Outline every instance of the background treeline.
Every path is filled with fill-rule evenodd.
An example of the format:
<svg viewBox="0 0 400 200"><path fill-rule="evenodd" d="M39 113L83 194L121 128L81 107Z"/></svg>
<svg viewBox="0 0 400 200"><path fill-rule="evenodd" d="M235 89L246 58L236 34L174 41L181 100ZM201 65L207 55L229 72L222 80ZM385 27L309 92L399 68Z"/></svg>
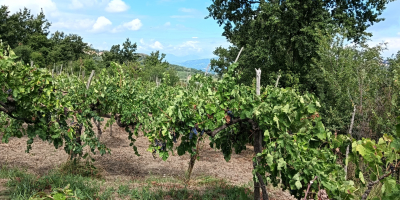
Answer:
<svg viewBox="0 0 400 200"><path fill-rule="evenodd" d="M67 73L82 74L83 70L87 74L93 70L98 71L104 68L108 68L111 62L116 62L124 65L127 73L131 73L133 77L153 81L157 79L161 80L167 75L166 83L174 85L181 80L185 80L188 75L192 75L198 73L203 73L202 71L169 64L165 59L165 55L157 51L148 55L136 52L137 48L136 43L131 42L128 37L122 44L113 45L110 50L100 52L84 42L83 38L76 34L67 34L57 31L51 34L49 31L51 24L45 17L43 11L36 15L31 14L30 10L26 8L15 13L10 13L7 6L0 6L0 38L5 45L9 45L24 63L29 64L33 61L34 65L56 71L58 74L61 69Z"/></svg>
<svg viewBox="0 0 400 200"><path fill-rule="evenodd" d="M259 2L247 1L240 1L216 2L208 7L210 17L214 19L224 30L223 34L232 45L227 48L218 47L213 53L219 58L211 60L211 69L221 75L227 72L227 68L235 59L242 47L244 48L239 60L239 70L243 75L241 83L250 85L255 75L255 68L262 70L261 79L261 85L274 85L279 75L279 87L291 87L303 92L307 91L316 95L319 99L322 107L319 111L326 126L340 134L347 134L350 127L352 114L355 106L355 119L353 131L353 137L358 138L364 137L376 138L393 131L395 118L400 115L398 98L399 94L400 52L386 59L381 55L386 48L386 43L375 46L367 45L372 34L367 32L367 28L384 19L379 18L388 2L379 0L374 0L368 3L357 1L353 2L337 1L263 1ZM373 9L369 7L369 3L373 4ZM356 16L353 10L357 10Z"/></svg>

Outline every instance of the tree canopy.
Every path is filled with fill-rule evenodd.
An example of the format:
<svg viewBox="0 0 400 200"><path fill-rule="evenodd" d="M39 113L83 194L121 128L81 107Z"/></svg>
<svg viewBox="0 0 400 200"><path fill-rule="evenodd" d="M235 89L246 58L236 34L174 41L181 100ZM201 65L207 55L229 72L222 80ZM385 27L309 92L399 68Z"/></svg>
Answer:
<svg viewBox="0 0 400 200"><path fill-rule="evenodd" d="M322 37L334 34L338 28L345 29L345 36L357 44L372 34L366 32L367 28L375 23L384 20L379 17L389 1L385 0L357 1L349 1L335 0L325 1L319 0L313 1L309 0L305 1L294 0L290 1L279 0L268 1L262 0L258 1L248 0L213 0L213 4L208 7L209 17L215 19L219 25L224 27L223 34L232 45L229 49L219 48L213 52L221 58L212 61L212 68L220 74L226 72L226 68L235 58L240 48L246 48L240 59L239 70L243 71L245 77L254 77L254 68L262 68L264 83L272 83L276 78L278 73L283 74L279 84L283 86L292 86L296 84L307 89L314 89L309 83L310 76L309 72L313 58L318 58L317 47ZM251 78L243 78L244 82L251 83Z"/></svg>
<svg viewBox="0 0 400 200"><path fill-rule="evenodd" d="M135 52L136 52L137 47L136 43L132 43L128 37L125 42L122 45L122 49L119 44L115 45L112 46L109 52L105 52L104 55L104 61L107 62L107 66L109 66L110 62L116 62L121 64L123 63L127 64L127 62L132 62L136 61L139 57Z"/></svg>

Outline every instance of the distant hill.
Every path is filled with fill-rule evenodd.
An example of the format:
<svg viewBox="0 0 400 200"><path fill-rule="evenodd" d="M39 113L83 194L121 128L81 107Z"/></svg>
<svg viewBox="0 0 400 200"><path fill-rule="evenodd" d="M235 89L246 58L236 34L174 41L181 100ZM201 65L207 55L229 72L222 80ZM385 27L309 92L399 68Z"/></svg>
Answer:
<svg viewBox="0 0 400 200"><path fill-rule="evenodd" d="M181 59L186 58L191 58L195 56L178 57L171 55L167 56L166 61L171 65L169 66L177 72L180 79L186 79L187 76L205 72L205 70L210 62L211 59L198 59L190 60L183 62L178 62L179 58ZM149 56L149 55L142 53L136 53L140 56L138 60L138 61L142 63L145 58ZM211 74L213 74L212 71ZM169 57L170 59L167 58ZM209 71L210 73L210 68Z"/></svg>
<svg viewBox="0 0 400 200"><path fill-rule="evenodd" d="M189 60L184 62L178 63L175 64L189 68L197 69L198 70L205 71L205 70L209 64L212 58L208 58L206 59ZM209 69L209 73L210 71L212 69Z"/></svg>

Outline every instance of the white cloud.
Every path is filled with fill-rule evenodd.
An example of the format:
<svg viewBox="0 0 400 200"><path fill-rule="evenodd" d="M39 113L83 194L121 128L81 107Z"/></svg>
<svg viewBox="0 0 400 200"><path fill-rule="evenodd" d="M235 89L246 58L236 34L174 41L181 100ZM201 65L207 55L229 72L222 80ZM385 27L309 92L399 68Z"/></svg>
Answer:
<svg viewBox="0 0 400 200"><path fill-rule="evenodd" d="M373 40L367 43L371 46L379 45L377 44L383 43L387 43L386 47L387 47L388 50L384 51L383 54L384 57L389 57L393 54L396 54L399 50L400 52L400 37L381 37L383 38L378 38Z"/></svg>
<svg viewBox="0 0 400 200"><path fill-rule="evenodd" d="M163 25L166 26L170 26L172 24L169 22L167 22Z"/></svg>
<svg viewBox="0 0 400 200"><path fill-rule="evenodd" d="M397 35L400 35L400 32L398 32Z"/></svg>
<svg viewBox="0 0 400 200"><path fill-rule="evenodd" d="M36 1L30 0L17 0L19 1L11 0L0 0L0 5L4 5L8 6L9 10L12 13L16 12L25 7L31 10L32 14L38 14L43 8L44 13L47 15L52 15L58 12L56 4L53 0L34 0Z"/></svg>
<svg viewBox="0 0 400 200"><path fill-rule="evenodd" d="M163 49L163 46L160 42L156 41L154 43L149 45L151 48L156 49Z"/></svg>
<svg viewBox="0 0 400 200"><path fill-rule="evenodd" d="M199 37L192 37L193 39L197 39Z"/></svg>
<svg viewBox="0 0 400 200"><path fill-rule="evenodd" d="M101 6L105 6L108 2L108 0L68 0L71 2L68 6L69 8L74 10L78 9L91 7L96 6L100 7Z"/></svg>
<svg viewBox="0 0 400 200"><path fill-rule="evenodd" d="M53 23L52 22L52 27L55 28L63 28L75 30L88 30L92 28L96 21L92 19L78 19L74 20L68 19L70 20L61 20L57 22Z"/></svg>
<svg viewBox="0 0 400 200"><path fill-rule="evenodd" d="M78 0L72 0L71 4L69 6L70 9L79 9L84 7L83 3Z"/></svg>
<svg viewBox="0 0 400 200"><path fill-rule="evenodd" d="M191 13L196 12L196 10L195 9L183 8L178 9L182 12Z"/></svg>
<svg viewBox="0 0 400 200"><path fill-rule="evenodd" d="M138 46L138 50L146 50L144 51L151 50L160 50L164 48L164 46L158 41L151 40L151 42L150 43L146 43L143 38L141 39L139 40L141 41L139 41L141 45Z"/></svg>
<svg viewBox="0 0 400 200"><path fill-rule="evenodd" d="M139 19L135 19L131 21L123 24L123 27L127 28L127 29L135 31L140 29L142 25L141 21Z"/></svg>
<svg viewBox="0 0 400 200"><path fill-rule="evenodd" d="M203 49L197 45L200 42L198 41L187 41L183 43L182 44L175 47L174 48L174 49L179 50L185 49L189 51L195 51L199 52Z"/></svg>
<svg viewBox="0 0 400 200"><path fill-rule="evenodd" d="M119 12L123 12L129 9L129 7L124 1L120 0L111 0L108 4L105 10L108 12L113 12L111 13Z"/></svg>
<svg viewBox="0 0 400 200"><path fill-rule="evenodd" d="M93 23L92 30L96 32L97 32L105 30L105 28L113 24L112 23L112 22L103 16L99 17L98 18L94 24Z"/></svg>
<svg viewBox="0 0 400 200"><path fill-rule="evenodd" d="M120 25L116 27L111 30L111 33L116 33L124 31L123 30L123 26Z"/></svg>

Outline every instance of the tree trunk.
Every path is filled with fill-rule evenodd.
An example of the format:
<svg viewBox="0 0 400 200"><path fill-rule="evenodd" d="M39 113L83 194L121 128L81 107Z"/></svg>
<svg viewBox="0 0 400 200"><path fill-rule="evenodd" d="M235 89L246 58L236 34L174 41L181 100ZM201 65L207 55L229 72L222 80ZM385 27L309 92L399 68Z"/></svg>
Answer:
<svg viewBox="0 0 400 200"><path fill-rule="evenodd" d="M254 200L259 200L260 198L260 189L261 187L263 200L269 200L268 195L264 181L262 176L258 173L256 173L257 180L256 178L254 178ZM260 131L257 126L256 130L252 129L254 130L253 136L254 144L253 143L254 148L254 152L255 156L259 153L263 152L262 151L262 136L261 131ZM253 167L255 171L256 169L259 161L261 160L257 159L256 161L253 161Z"/></svg>
<svg viewBox="0 0 400 200"><path fill-rule="evenodd" d="M93 119L95 125L96 125L98 133L97 136L97 137L100 141L101 135L102 137L101 123L102 122L98 122L94 120L96 119Z"/></svg>
<svg viewBox="0 0 400 200"><path fill-rule="evenodd" d="M189 183L191 176L192 171L194 167L195 162L198 156L199 156L200 146L201 137L200 135L197 141L196 147L195 154L190 156L189 166L188 167L186 179L186 183Z"/></svg>

